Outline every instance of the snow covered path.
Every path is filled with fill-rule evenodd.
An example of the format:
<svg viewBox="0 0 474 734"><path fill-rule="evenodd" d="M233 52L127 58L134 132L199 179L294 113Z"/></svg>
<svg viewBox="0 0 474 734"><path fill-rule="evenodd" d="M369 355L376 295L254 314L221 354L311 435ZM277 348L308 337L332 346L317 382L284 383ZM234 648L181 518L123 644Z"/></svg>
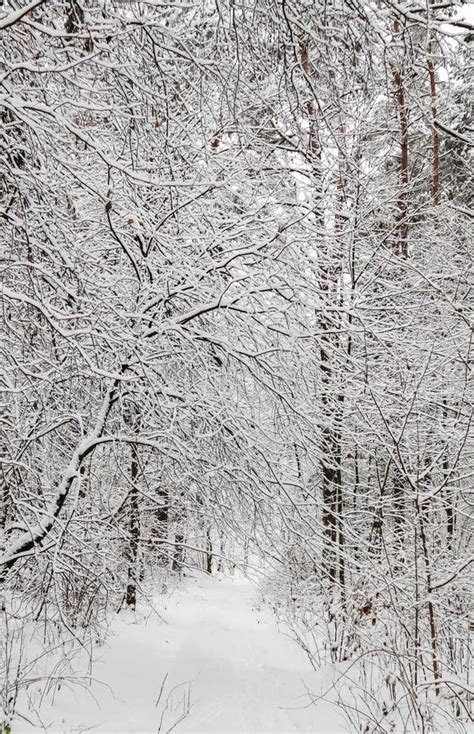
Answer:
<svg viewBox="0 0 474 734"><path fill-rule="evenodd" d="M103 732L199 732L309 732L317 734L347 731L331 706L324 703L307 707L305 683L314 690L318 688L318 681L305 656L295 643L278 631L276 621L270 610L260 607L254 587L246 580L225 580L196 576L185 580L183 587L168 597L159 597L166 624L153 615L133 622L126 614L113 623L113 635L101 650L93 671L94 677L106 685L92 684L95 700L82 689L62 690L56 696L53 707L43 713L42 718L49 732L81 732L87 729Z"/></svg>

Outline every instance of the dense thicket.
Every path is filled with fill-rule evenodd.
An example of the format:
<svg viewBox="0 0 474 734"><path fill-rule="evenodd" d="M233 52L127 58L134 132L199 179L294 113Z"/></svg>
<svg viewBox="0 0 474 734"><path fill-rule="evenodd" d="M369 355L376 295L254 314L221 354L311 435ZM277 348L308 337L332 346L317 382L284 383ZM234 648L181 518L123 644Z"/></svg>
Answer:
<svg viewBox="0 0 474 734"><path fill-rule="evenodd" d="M473 31L460 5L375 2L262 2L140 3L41 0L7 10L0 21L2 57L1 331L2 395L1 553L4 617L64 626L77 638L109 610L134 605L145 581L197 562L210 572L263 559L276 602L315 665L324 655L346 664L341 680L351 679L351 699L341 698L353 731L463 731L469 716L470 487L472 483L472 255L469 151L471 147L469 49ZM4 687L5 722L15 713L8 680Z"/></svg>

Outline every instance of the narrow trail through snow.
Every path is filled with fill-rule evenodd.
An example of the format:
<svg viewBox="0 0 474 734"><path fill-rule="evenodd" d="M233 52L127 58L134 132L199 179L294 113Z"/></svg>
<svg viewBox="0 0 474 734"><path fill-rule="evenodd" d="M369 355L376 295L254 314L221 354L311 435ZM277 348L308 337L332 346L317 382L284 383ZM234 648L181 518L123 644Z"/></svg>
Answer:
<svg viewBox="0 0 474 734"><path fill-rule="evenodd" d="M91 692L96 700L81 689L61 690L55 699L54 706L42 717L50 732L80 732L88 730L104 732L171 732L273 732L339 733L347 731L328 702L309 707L306 686L316 692L322 680L312 670L304 653L290 638L279 632L276 621L271 611L260 605L255 588L246 580L213 579L201 575L185 579L184 586L166 598L165 624L152 615L132 622L130 617L121 617L114 623L112 636L101 650L92 674L103 684L93 683ZM163 610L163 597L159 597L159 608Z"/></svg>

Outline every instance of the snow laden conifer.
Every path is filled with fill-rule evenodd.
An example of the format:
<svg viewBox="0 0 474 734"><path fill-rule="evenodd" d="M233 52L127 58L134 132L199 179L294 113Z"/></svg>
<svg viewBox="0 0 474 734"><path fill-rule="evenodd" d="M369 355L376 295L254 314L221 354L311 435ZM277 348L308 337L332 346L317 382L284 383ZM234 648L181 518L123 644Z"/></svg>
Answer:
<svg viewBox="0 0 474 734"><path fill-rule="evenodd" d="M341 674L334 685L352 731L465 731L472 703L468 675L473 626L468 613L472 567L470 489L472 482L472 214L470 198L469 53L473 30L461 6L292 2L218 3L44 1L9 6L0 17L2 71L1 308L0 571L5 640L4 730L20 711L29 643L41 625L48 648L67 638L69 655L99 635L112 611L138 608L153 586L194 565L213 575L244 567L264 570L274 603L315 667L331 662Z"/></svg>

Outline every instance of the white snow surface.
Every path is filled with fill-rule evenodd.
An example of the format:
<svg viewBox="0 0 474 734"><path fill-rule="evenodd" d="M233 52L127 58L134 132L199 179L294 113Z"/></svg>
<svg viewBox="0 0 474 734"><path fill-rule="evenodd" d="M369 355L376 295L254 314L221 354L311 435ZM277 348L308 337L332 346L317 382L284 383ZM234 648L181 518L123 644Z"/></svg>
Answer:
<svg viewBox="0 0 474 734"><path fill-rule="evenodd" d="M321 688L330 687L331 669L316 673L312 669L305 654L291 638L280 631L272 611L260 603L258 591L247 579L212 578L197 573L183 579L183 584L170 595L155 598L156 606L165 621L153 613L147 615L126 613L118 615L105 644L98 648L92 671L93 682L89 687L63 686L47 704L44 700L40 713L44 728L14 722L13 733L34 731L67 732L167 732L257 732L264 733L302 732L337 734L348 731L335 708L324 700L310 706L307 691L317 694Z"/></svg>

